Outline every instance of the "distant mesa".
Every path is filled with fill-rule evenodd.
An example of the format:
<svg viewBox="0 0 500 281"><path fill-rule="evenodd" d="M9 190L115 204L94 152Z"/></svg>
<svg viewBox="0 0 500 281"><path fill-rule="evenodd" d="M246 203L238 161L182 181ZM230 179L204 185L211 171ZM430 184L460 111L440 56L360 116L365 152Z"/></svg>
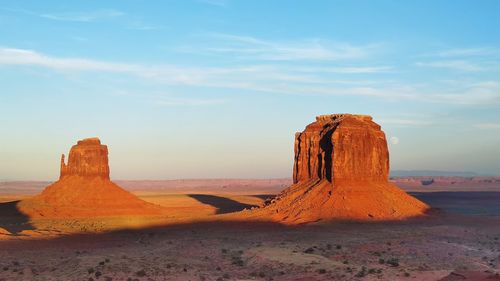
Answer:
<svg viewBox="0 0 500 281"><path fill-rule="evenodd" d="M342 114L316 116L316 121L308 125L303 132L295 134L295 158L293 172L293 185L285 190L274 199L261 208L252 211L253 215L270 217L284 223L295 224L334 219L359 220L397 220L424 215L429 208L426 204L409 195L393 184L389 183L389 156L385 134L379 125L372 121L372 117L364 115Z"/></svg>
<svg viewBox="0 0 500 281"><path fill-rule="evenodd" d="M131 215L151 215L160 214L162 210L159 206L146 202L118 186L109 179L108 150L107 145L102 145L98 138L87 138L80 141L70 149L67 165L62 154L60 176L58 181L45 188L41 194L29 199L21 201L18 205L20 211L31 217L85 217Z"/></svg>

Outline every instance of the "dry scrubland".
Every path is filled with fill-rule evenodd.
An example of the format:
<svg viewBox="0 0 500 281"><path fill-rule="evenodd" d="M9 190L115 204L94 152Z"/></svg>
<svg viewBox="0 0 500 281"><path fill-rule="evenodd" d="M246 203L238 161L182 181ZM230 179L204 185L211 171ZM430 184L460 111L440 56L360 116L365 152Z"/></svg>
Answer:
<svg viewBox="0 0 500 281"><path fill-rule="evenodd" d="M5 215L13 204L5 202L31 197L29 189L44 185L37 183L9 183L9 193L0 195L2 217L0 223L4 233L0 246L0 280L247 280L500 280L500 210L497 203L500 199L500 186L493 185L454 189L454 186L412 186L411 190L419 198L442 210L426 218L400 222L356 223L352 222L322 223L299 226L289 226L265 222L232 221L232 212L263 203L266 197L277 193L290 180L255 181L257 193L249 194L243 191L252 190L251 181L208 180L204 188L201 181L166 182L132 181L119 183L128 188L136 186L135 194L145 201L164 206L169 210L169 215L160 217L121 217L93 219L47 220L42 219L30 220L22 216L14 217ZM189 191L185 195L179 192L183 188Z"/></svg>

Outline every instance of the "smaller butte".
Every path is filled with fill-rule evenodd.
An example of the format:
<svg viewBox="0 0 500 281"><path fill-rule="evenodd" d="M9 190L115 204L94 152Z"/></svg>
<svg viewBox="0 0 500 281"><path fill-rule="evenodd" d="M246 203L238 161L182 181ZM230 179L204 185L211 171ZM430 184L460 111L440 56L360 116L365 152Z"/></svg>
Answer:
<svg viewBox="0 0 500 281"><path fill-rule="evenodd" d="M295 224L313 222L325 220L355 220L362 221L385 220L401 220L425 215L428 210L429 206L408 194L388 181L389 175L389 154L385 135L380 126L373 121L371 116L347 114L334 114L315 117L316 121L308 125L303 132L297 133L295 139L295 158L293 172L293 185L286 189L270 202L258 209L252 210L248 215L261 219L270 219L288 224Z"/></svg>
<svg viewBox="0 0 500 281"><path fill-rule="evenodd" d="M108 155L108 149L106 145L102 145L98 138L89 138L78 141L70 150L67 165L62 154L60 177L58 181L45 188L42 193L32 198L21 201L18 205L20 211L32 218L65 218L133 215L158 215L162 213L162 208L156 205L144 201L120 187L111 181L109 176Z"/></svg>

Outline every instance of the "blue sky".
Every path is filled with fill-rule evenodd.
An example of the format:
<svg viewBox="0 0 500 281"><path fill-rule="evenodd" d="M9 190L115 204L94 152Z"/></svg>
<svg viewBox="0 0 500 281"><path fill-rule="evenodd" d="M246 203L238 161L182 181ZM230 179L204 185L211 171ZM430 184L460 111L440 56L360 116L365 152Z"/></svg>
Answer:
<svg viewBox="0 0 500 281"><path fill-rule="evenodd" d="M110 149L111 177L117 179L229 178L263 178L291 176L294 132L300 131L318 115L343 112L369 114L381 125L390 140L391 169L469 171L500 175L500 1L241 1L227 0L139 1L0 1L0 179L55 179L58 175L60 153L66 153L79 138L98 136Z"/></svg>

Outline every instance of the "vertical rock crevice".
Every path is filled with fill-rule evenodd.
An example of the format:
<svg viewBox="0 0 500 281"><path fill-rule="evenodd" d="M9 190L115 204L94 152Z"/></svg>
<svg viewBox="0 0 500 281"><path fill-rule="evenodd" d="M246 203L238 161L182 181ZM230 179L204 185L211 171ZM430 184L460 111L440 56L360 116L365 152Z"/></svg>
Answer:
<svg viewBox="0 0 500 281"><path fill-rule="evenodd" d="M301 223L327 219L382 220L402 219L424 215L429 207L424 203L413 197L389 182L389 154L385 135L380 126L374 122L370 116L364 115L343 114L319 115L315 121L307 126L303 132L297 133L295 139L293 177L293 185L286 189L273 200L262 208L253 213L262 216L269 216L276 220L288 223Z"/></svg>

